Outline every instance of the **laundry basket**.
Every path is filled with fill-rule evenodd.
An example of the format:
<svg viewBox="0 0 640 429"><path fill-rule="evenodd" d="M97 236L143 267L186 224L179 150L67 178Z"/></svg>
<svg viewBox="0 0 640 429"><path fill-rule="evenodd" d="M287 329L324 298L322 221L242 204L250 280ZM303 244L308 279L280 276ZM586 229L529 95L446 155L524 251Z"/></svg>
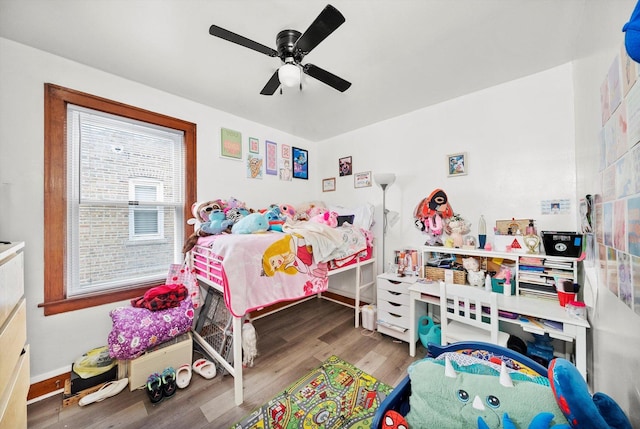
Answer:
<svg viewBox="0 0 640 429"><path fill-rule="evenodd" d="M216 351L231 365L233 365L233 356L232 352L233 344L233 340L232 323L233 317L225 305L223 295L220 291L208 286L206 296L194 329L206 342L212 348ZM206 349L194 343L199 350L210 358L216 365L217 373L224 374L226 370L213 356L210 356Z"/></svg>

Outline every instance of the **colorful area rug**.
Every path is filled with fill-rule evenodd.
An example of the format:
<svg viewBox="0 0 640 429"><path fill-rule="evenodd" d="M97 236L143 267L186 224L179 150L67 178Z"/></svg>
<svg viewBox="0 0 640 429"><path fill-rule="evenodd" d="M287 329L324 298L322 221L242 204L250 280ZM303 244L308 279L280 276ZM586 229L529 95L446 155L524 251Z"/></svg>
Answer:
<svg viewBox="0 0 640 429"><path fill-rule="evenodd" d="M370 428L374 416L380 404L392 390L392 388L359 369L335 356L331 356L319 367L297 381L261 407L253 412L230 429L308 429L321 428L325 429L360 428Z"/></svg>

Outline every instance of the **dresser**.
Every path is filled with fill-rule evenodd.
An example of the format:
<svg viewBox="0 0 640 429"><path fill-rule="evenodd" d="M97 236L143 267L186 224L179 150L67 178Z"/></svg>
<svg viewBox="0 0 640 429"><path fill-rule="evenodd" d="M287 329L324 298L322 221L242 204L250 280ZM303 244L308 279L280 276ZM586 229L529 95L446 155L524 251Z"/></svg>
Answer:
<svg viewBox="0 0 640 429"><path fill-rule="evenodd" d="M411 321L409 311L410 298L409 289L416 281L418 277L412 276L398 277L396 274L384 273L377 276L377 328L378 332L382 333L414 345L418 338L417 329L411 329ZM416 320L426 314L427 305L418 303L416 304Z"/></svg>
<svg viewBox="0 0 640 429"><path fill-rule="evenodd" d="M29 347L26 343L26 307L24 295L24 259L22 251L24 247L23 241L9 244L0 244L0 428L27 428L27 396L30 382L29 371Z"/></svg>

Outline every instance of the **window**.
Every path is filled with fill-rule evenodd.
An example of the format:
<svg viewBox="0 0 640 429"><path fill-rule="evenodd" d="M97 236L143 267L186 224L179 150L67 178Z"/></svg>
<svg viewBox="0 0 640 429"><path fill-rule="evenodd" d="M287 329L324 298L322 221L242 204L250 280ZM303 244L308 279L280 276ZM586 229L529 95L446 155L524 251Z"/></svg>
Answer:
<svg viewBox="0 0 640 429"><path fill-rule="evenodd" d="M196 178L195 124L50 84L45 84L45 224L45 300L41 305L47 315L128 299L141 295L150 287L164 283L169 264L178 262L182 256L181 249L187 233L186 219L190 216L190 204L195 200Z"/></svg>
<svg viewBox="0 0 640 429"><path fill-rule="evenodd" d="M164 236L164 213L161 207L140 207L139 202L163 202L162 182L150 179L131 179L129 187L129 200L136 203L130 205L129 214L129 240L139 240L162 239Z"/></svg>

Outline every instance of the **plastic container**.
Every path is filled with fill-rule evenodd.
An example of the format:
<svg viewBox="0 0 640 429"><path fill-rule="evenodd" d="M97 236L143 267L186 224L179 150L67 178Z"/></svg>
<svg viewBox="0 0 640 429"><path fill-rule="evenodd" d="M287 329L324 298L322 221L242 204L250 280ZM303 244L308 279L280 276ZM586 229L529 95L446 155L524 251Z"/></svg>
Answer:
<svg viewBox="0 0 640 429"><path fill-rule="evenodd" d="M559 302L562 307L564 307L570 302L574 301L576 296L576 293L574 293L558 291L557 293Z"/></svg>
<svg viewBox="0 0 640 429"><path fill-rule="evenodd" d="M580 319L586 319L586 307L585 303L572 300L566 304L565 308L568 314L573 317Z"/></svg>

